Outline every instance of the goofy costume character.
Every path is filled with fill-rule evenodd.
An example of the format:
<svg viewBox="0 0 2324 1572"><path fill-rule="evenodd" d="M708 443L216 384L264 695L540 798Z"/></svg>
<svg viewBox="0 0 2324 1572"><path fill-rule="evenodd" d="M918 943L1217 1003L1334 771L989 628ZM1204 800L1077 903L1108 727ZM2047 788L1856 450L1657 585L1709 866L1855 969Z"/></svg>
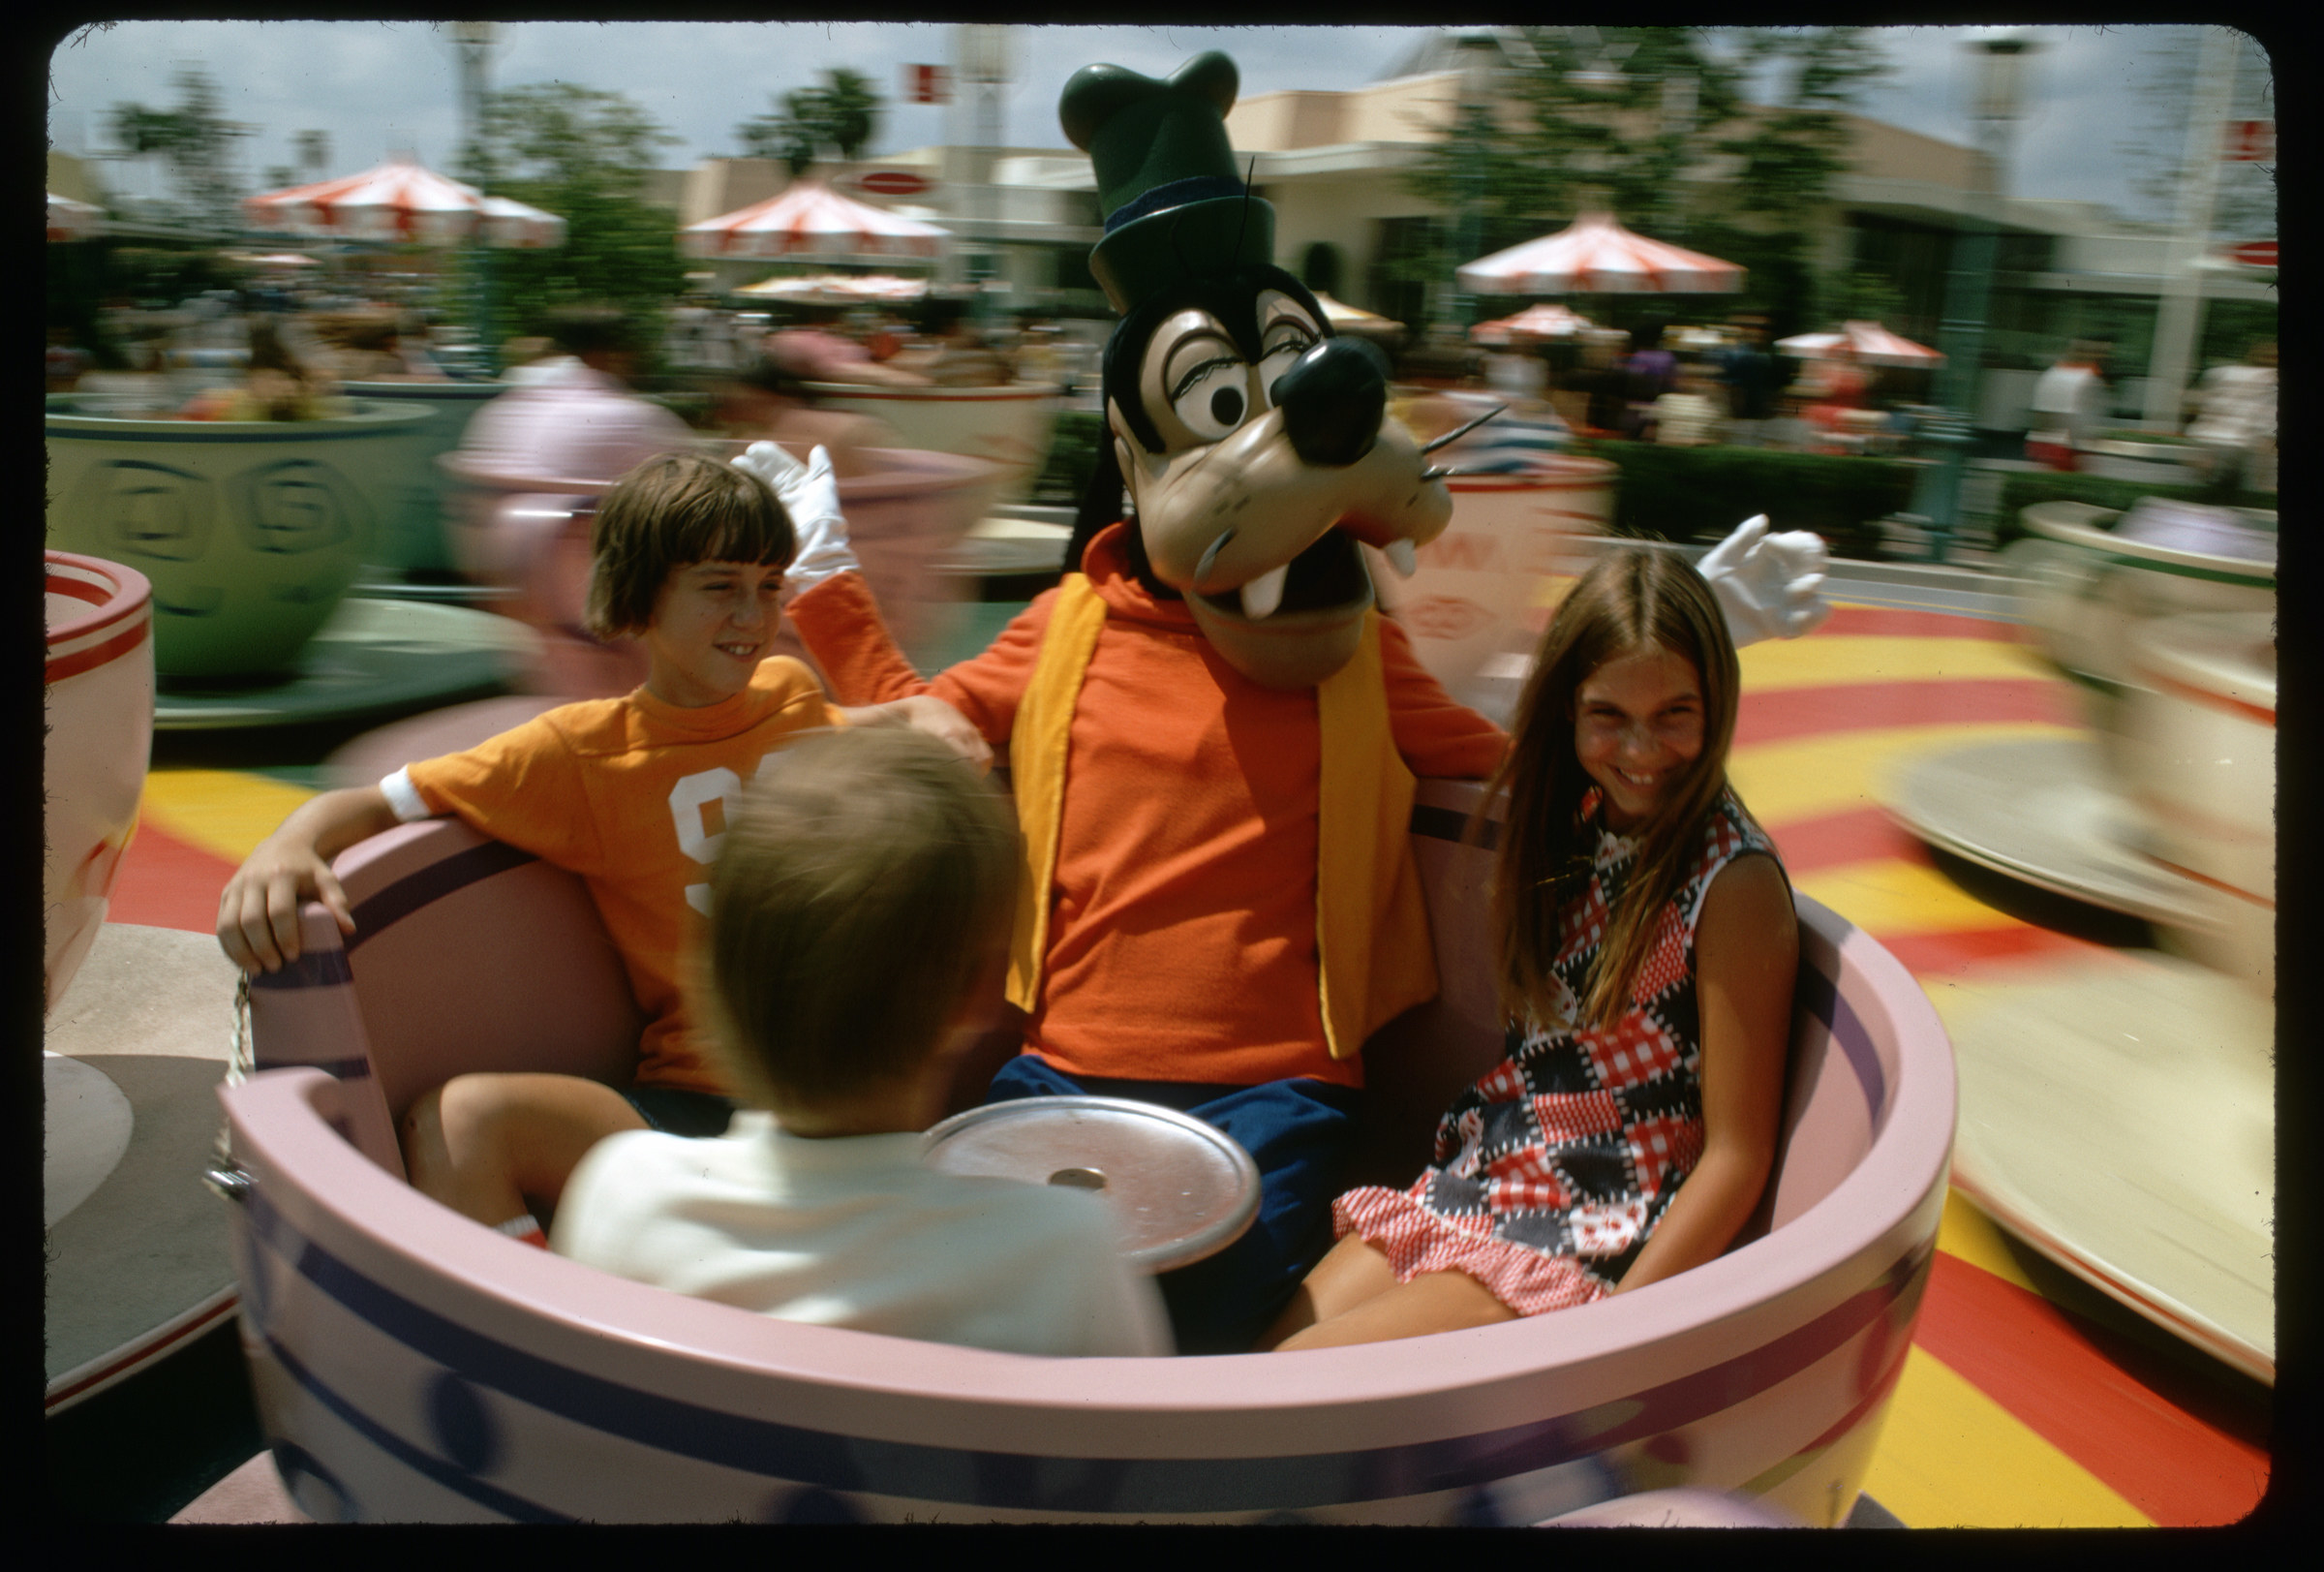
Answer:
<svg viewBox="0 0 2324 1572"><path fill-rule="evenodd" d="M1334 338L1312 293L1272 262L1273 210L1237 179L1223 122L1238 88L1232 60L1209 52L1163 82L1113 66L1086 67L1067 83L1059 112L1069 139L1091 154L1107 223L1090 267L1121 316L1103 372L1109 439L1074 539L1073 571L1018 616L986 652L924 683L893 644L854 565L835 506L793 506L802 536L792 620L842 702L863 704L927 691L950 702L1007 758L1025 847L1007 993L1025 1015L1024 1053L995 1076L989 1098L1079 1094L1144 1098L1204 1118L1248 1149L1264 1180L1258 1219L1235 1246L1159 1279L1183 1353L1244 1350L1330 1244L1330 1215L1361 1098L1362 1042L1396 1014L1434 997L1438 980L1407 828L1417 775L1486 778L1508 746L1498 726L1451 699L1377 608L1361 542L1402 572L1450 521L1452 498L1410 432L1386 416L1386 367L1369 345ZM780 448L746 454L792 501L812 491ZM1763 553L1758 576L1798 568ZM1790 599L1813 601L1813 576Z"/></svg>

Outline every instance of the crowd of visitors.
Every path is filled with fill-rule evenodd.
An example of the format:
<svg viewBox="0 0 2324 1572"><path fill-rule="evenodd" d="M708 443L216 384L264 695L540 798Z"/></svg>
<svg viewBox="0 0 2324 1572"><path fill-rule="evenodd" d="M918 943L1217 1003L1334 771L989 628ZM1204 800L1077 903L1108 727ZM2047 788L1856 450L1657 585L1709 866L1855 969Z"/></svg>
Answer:
<svg viewBox="0 0 2324 1572"><path fill-rule="evenodd" d="M1510 473L1537 466L1579 438L1694 447L1720 445L1829 454L1902 453L1932 398L1931 370L1861 363L1843 343L1805 358L1781 352L1762 314L1741 311L1720 327L1676 327L1650 316L1630 331L1583 325L1568 337L1480 347L1446 324L1410 337L1395 359L1399 414L1424 437L1440 436L1499 406L1503 414L1445 450L1442 462L1471 473ZM894 445L895 431L879 419L817 407L821 387L965 387L1038 381L1091 408L1101 334L1027 312L999 324L978 318L965 297L937 292L915 301L850 305L786 302L737 312L705 295L688 296L664 314L661 342L625 351L632 370L647 363L699 387L696 419L727 432L827 447L841 476L861 472L861 449ZM106 379L160 388L141 399L138 413L202 418L302 418L332 411L343 384L496 375L519 385L570 381L591 363L535 335L507 339L493 357L441 328L409 280L359 285L264 277L234 291L205 291L168 312L111 309L104 329L132 375ZM2185 431L2216 484L2272 484L2275 464L2275 345L2255 344L2242 363L2211 366L2188 391ZM2073 340L2034 387L2024 456L2049 469L2074 470L2116 411L2109 344ZM50 326L45 362L47 391L93 390L99 357L67 327Z"/></svg>

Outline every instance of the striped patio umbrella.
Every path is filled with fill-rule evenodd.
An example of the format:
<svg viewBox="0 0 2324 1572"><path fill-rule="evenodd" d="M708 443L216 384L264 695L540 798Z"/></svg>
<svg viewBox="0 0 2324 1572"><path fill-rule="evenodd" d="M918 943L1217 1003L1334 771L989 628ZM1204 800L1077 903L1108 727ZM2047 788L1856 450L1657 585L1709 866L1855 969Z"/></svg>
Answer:
<svg viewBox="0 0 2324 1572"><path fill-rule="evenodd" d="M679 240L686 255L708 259L774 259L793 256L910 258L934 259L950 235L948 231L848 199L812 180L799 180L773 199L684 228Z"/></svg>
<svg viewBox="0 0 2324 1572"><path fill-rule="evenodd" d="M1941 353L1901 337L1875 322L1850 321L1840 330L1796 335L1777 342L1776 348L1788 354L1803 358L1825 357L1837 349L1846 348L1856 360L1869 363L1912 367L1934 367L1945 358Z"/></svg>
<svg viewBox="0 0 2324 1572"><path fill-rule="evenodd" d="M367 171L331 180L301 185L244 199L244 218L256 229L319 236L446 246L457 244L481 228L484 242L495 247L535 248L563 244L566 220L506 198L488 198L474 188L428 170L407 157L399 156Z"/></svg>
<svg viewBox="0 0 2324 1572"><path fill-rule="evenodd" d="M1337 331L1385 332L1400 328L1403 324L1381 315L1347 304L1319 290L1312 292L1331 326Z"/></svg>
<svg viewBox="0 0 2324 1572"><path fill-rule="evenodd" d="M1519 339L1574 338L1594 325L1590 321L1563 305L1538 304L1510 317L1479 324L1471 330L1472 340L1488 345L1504 345Z"/></svg>
<svg viewBox="0 0 2324 1572"><path fill-rule="evenodd" d="M46 196L46 239L51 242L72 241L89 237L102 231L104 213L102 207L48 192Z"/></svg>
<svg viewBox="0 0 2324 1572"><path fill-rule="evenodd" d="M1492 254L1456 269L1460 288L1480 294L1550 294L1610 293L1729 293L1740 289L1745 270L1739 265L1633 233L1605 213L1586 213L1562 231Z"/></svg>
<svg viewBox="0 0 2324 1572"><path fill-rule="evenodd" d="M822 274L816 275L770 278L733 291L736 295L765 299L779 299L818 304L850 304L862 302L906 302L921 299L928 290L928 280L891 275L855 275Z"/></svg>

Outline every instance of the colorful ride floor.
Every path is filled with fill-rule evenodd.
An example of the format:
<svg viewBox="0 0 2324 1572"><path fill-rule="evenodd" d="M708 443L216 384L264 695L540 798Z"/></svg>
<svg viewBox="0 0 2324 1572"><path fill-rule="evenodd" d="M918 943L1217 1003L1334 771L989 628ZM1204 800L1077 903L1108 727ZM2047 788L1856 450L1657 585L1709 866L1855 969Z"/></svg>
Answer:
<svg viewBox="0 0 2324 1572"><path fill-rule="evenodd" d="M2010 1237L1956 1190L1948 1205L1915 1342L1887 1417L1856 1522L1922 1526L2196 1526L2235 1523L2258 1504L2270 1482L2271 1389L2170 1337ZM1933 854L1892 823L1879 802L1879 784L1901 760L1977 742L2078 732L2072 693L2005 622L1910 606L1914 597L1866 590L1867 604L1844 601L1830 624L1805 641L1749 649L1733 780L1776 839L1800 888L1870 930L1916 974L1938 1003L2064 969L2139 965L2155 956L2141 925L2025 892ZM141 820L111 907L113 921L208 932L220 885L237 861L321 781L311 762L236 764L226 752L163 747L149 778Z"/></svg>

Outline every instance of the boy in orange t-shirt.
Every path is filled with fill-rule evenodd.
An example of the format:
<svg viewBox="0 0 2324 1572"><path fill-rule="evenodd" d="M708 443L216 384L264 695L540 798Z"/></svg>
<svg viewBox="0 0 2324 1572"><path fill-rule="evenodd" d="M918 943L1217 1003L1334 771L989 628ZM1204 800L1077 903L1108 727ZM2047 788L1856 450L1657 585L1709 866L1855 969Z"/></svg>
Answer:
<svg viewBox="0 0 2324 1572"><path fill-rule="evenodd" d="M780 621L777 599L797 547L792 519L839 511L828 457L820 447L779 495L756 472L686 451L651 457L617 482L596 517L588 622L595 634L638 637L649 656L646 684L624 697L566 704L464 753L408 765L376 786L323 793L302 805L249 856L222 892L217 930L227 954L247 971L273 971L297 958L297 912L303 900L320 899L346 933L354 930L349 903L328 863L342 849L401 823L449 812L478 830L582 876L622 959L634 996L648 1018L633 1085L627 1092L563 1074L461 1075L424 1094L405 1116L402 1145L414 1186L477 1220L542 1243L530 1205L554 1202L576 1162L598 1139L627 1128L717 1135L732 1110L681 992L681 955L693 941L725 817L761 757L802 731L840 724L902 724L934 733L982 765L990 751L957 712L933 697L851 709L832 705L808 668L788 658L764 658Z"/></svg>

